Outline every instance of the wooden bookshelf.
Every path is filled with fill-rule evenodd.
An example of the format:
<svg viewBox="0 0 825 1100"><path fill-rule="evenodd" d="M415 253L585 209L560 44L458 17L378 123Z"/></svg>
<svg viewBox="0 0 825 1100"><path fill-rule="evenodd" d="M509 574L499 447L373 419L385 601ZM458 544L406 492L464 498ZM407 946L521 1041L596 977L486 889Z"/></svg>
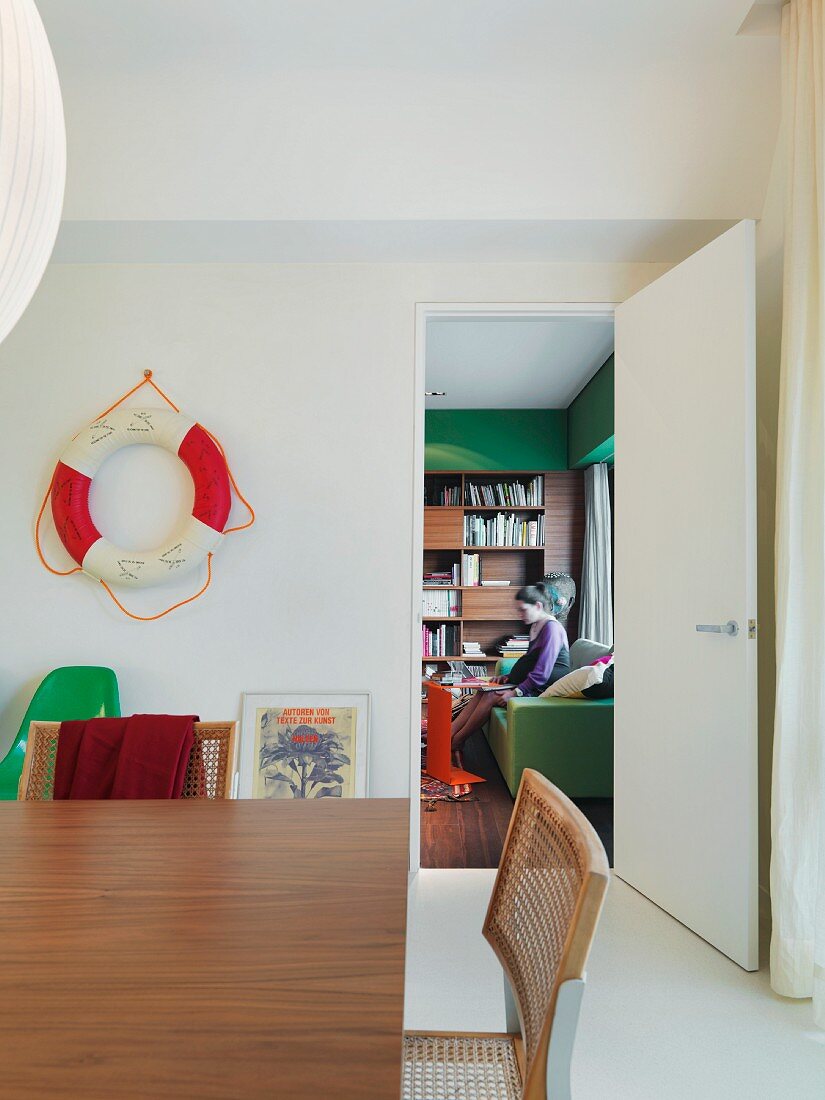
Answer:
<svg viewBox="0 0 825 1100"><path fill-rule="evenodd" d="M447 490L463 504L425 503L423 572L448 571L457 563L460 568L464 553L480 553L483 580L510 580L510 586L424 585L426 591L448 590L461 592L461 615L424 617L423 622L431 627L444 624L457 626L461 651L464 641L477 641L487 655L483 658L457 654L441 657L422 657L422 663L441 664L451 660L465 660L472 664L496 662L500 644L513 633L524 633L524 628L515 611L515 594L521 586L541 580L544 575L556 571L570 573L580 588L584 533L584 471L542 471L538 470L468 471L437 470L425 472L425 500L433 500ZM479 514L493 515L500 512L528 520L544 516L545 540L541 546L464 546L464 515ZM526 486L535 477L543 477L543 496L540 504L482 505L467 504L467 484L519 483ZM577 638L578 606L574 606L565 626L571 643Z"/></svg>

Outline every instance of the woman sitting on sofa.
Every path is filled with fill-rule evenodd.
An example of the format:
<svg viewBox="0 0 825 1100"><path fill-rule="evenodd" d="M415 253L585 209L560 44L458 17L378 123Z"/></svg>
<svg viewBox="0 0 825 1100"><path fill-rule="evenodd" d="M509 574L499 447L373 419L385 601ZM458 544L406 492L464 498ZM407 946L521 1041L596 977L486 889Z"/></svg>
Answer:
<svg viewBox="0 0 825 1100"><path fill-rule="evenodd" d="M530 641L526 653L520 657L507 676L501 677L499 681L513 686L503 690L477 693L453 721L451 728L451 747L455 752L471 734L484 726L494 706L505 706L509 699L517 697L534 697L570 671L569 643L565 629L555 616L563 607L563 603L555 589L542 583L519 588L516 597L519 616L524 623L530 625Z"/></svg>

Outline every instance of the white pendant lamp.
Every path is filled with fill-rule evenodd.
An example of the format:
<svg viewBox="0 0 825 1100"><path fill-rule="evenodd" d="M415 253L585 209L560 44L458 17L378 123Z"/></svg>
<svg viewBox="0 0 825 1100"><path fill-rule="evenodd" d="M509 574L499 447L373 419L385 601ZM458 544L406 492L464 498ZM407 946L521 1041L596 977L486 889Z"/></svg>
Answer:
<svg viewBox="0 0 825 1100"><path fill-rule="evenodd" d="M66 174L66 139L61 95L55 65L43 25L33 0L0 0L0 343L7 336L24 311L40 281L53 248L61 216Z"/></svg>

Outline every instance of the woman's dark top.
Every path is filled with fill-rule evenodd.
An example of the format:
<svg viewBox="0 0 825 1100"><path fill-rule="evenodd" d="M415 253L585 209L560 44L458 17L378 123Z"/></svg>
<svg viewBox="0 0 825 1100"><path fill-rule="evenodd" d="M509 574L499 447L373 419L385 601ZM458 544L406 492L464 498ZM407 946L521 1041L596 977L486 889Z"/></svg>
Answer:
<svg viewBox="0 0 825 1100"><path fill-rule="evenodd" d="M530 642L527 652L520 657L507 676L507 682L520 688L524 696L538 696L546 687L555 682L570 671L569 642L564 628L556 619L549 619Z"/></svg>

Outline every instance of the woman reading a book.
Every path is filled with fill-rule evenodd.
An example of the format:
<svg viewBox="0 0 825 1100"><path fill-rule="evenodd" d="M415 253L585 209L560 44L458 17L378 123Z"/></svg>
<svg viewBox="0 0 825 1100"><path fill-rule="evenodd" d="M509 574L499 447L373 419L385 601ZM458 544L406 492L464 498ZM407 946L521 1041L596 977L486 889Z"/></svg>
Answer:
<svg viewBox="0 0 825 1100"><path fill-rule="evenodd" d="M477 693L453 721L451 728L451 746L454 753L473 732L482 728L487 721L493 706L505 706L510 698L538 696L548 686L570 671L569 643L565 629L555 616L563 607L564 601L554 589L542 583L521 587L515 596L520 619L530 627L528 648L506 676L500 677L496 682L508 685L500 690Z"/></svg>

